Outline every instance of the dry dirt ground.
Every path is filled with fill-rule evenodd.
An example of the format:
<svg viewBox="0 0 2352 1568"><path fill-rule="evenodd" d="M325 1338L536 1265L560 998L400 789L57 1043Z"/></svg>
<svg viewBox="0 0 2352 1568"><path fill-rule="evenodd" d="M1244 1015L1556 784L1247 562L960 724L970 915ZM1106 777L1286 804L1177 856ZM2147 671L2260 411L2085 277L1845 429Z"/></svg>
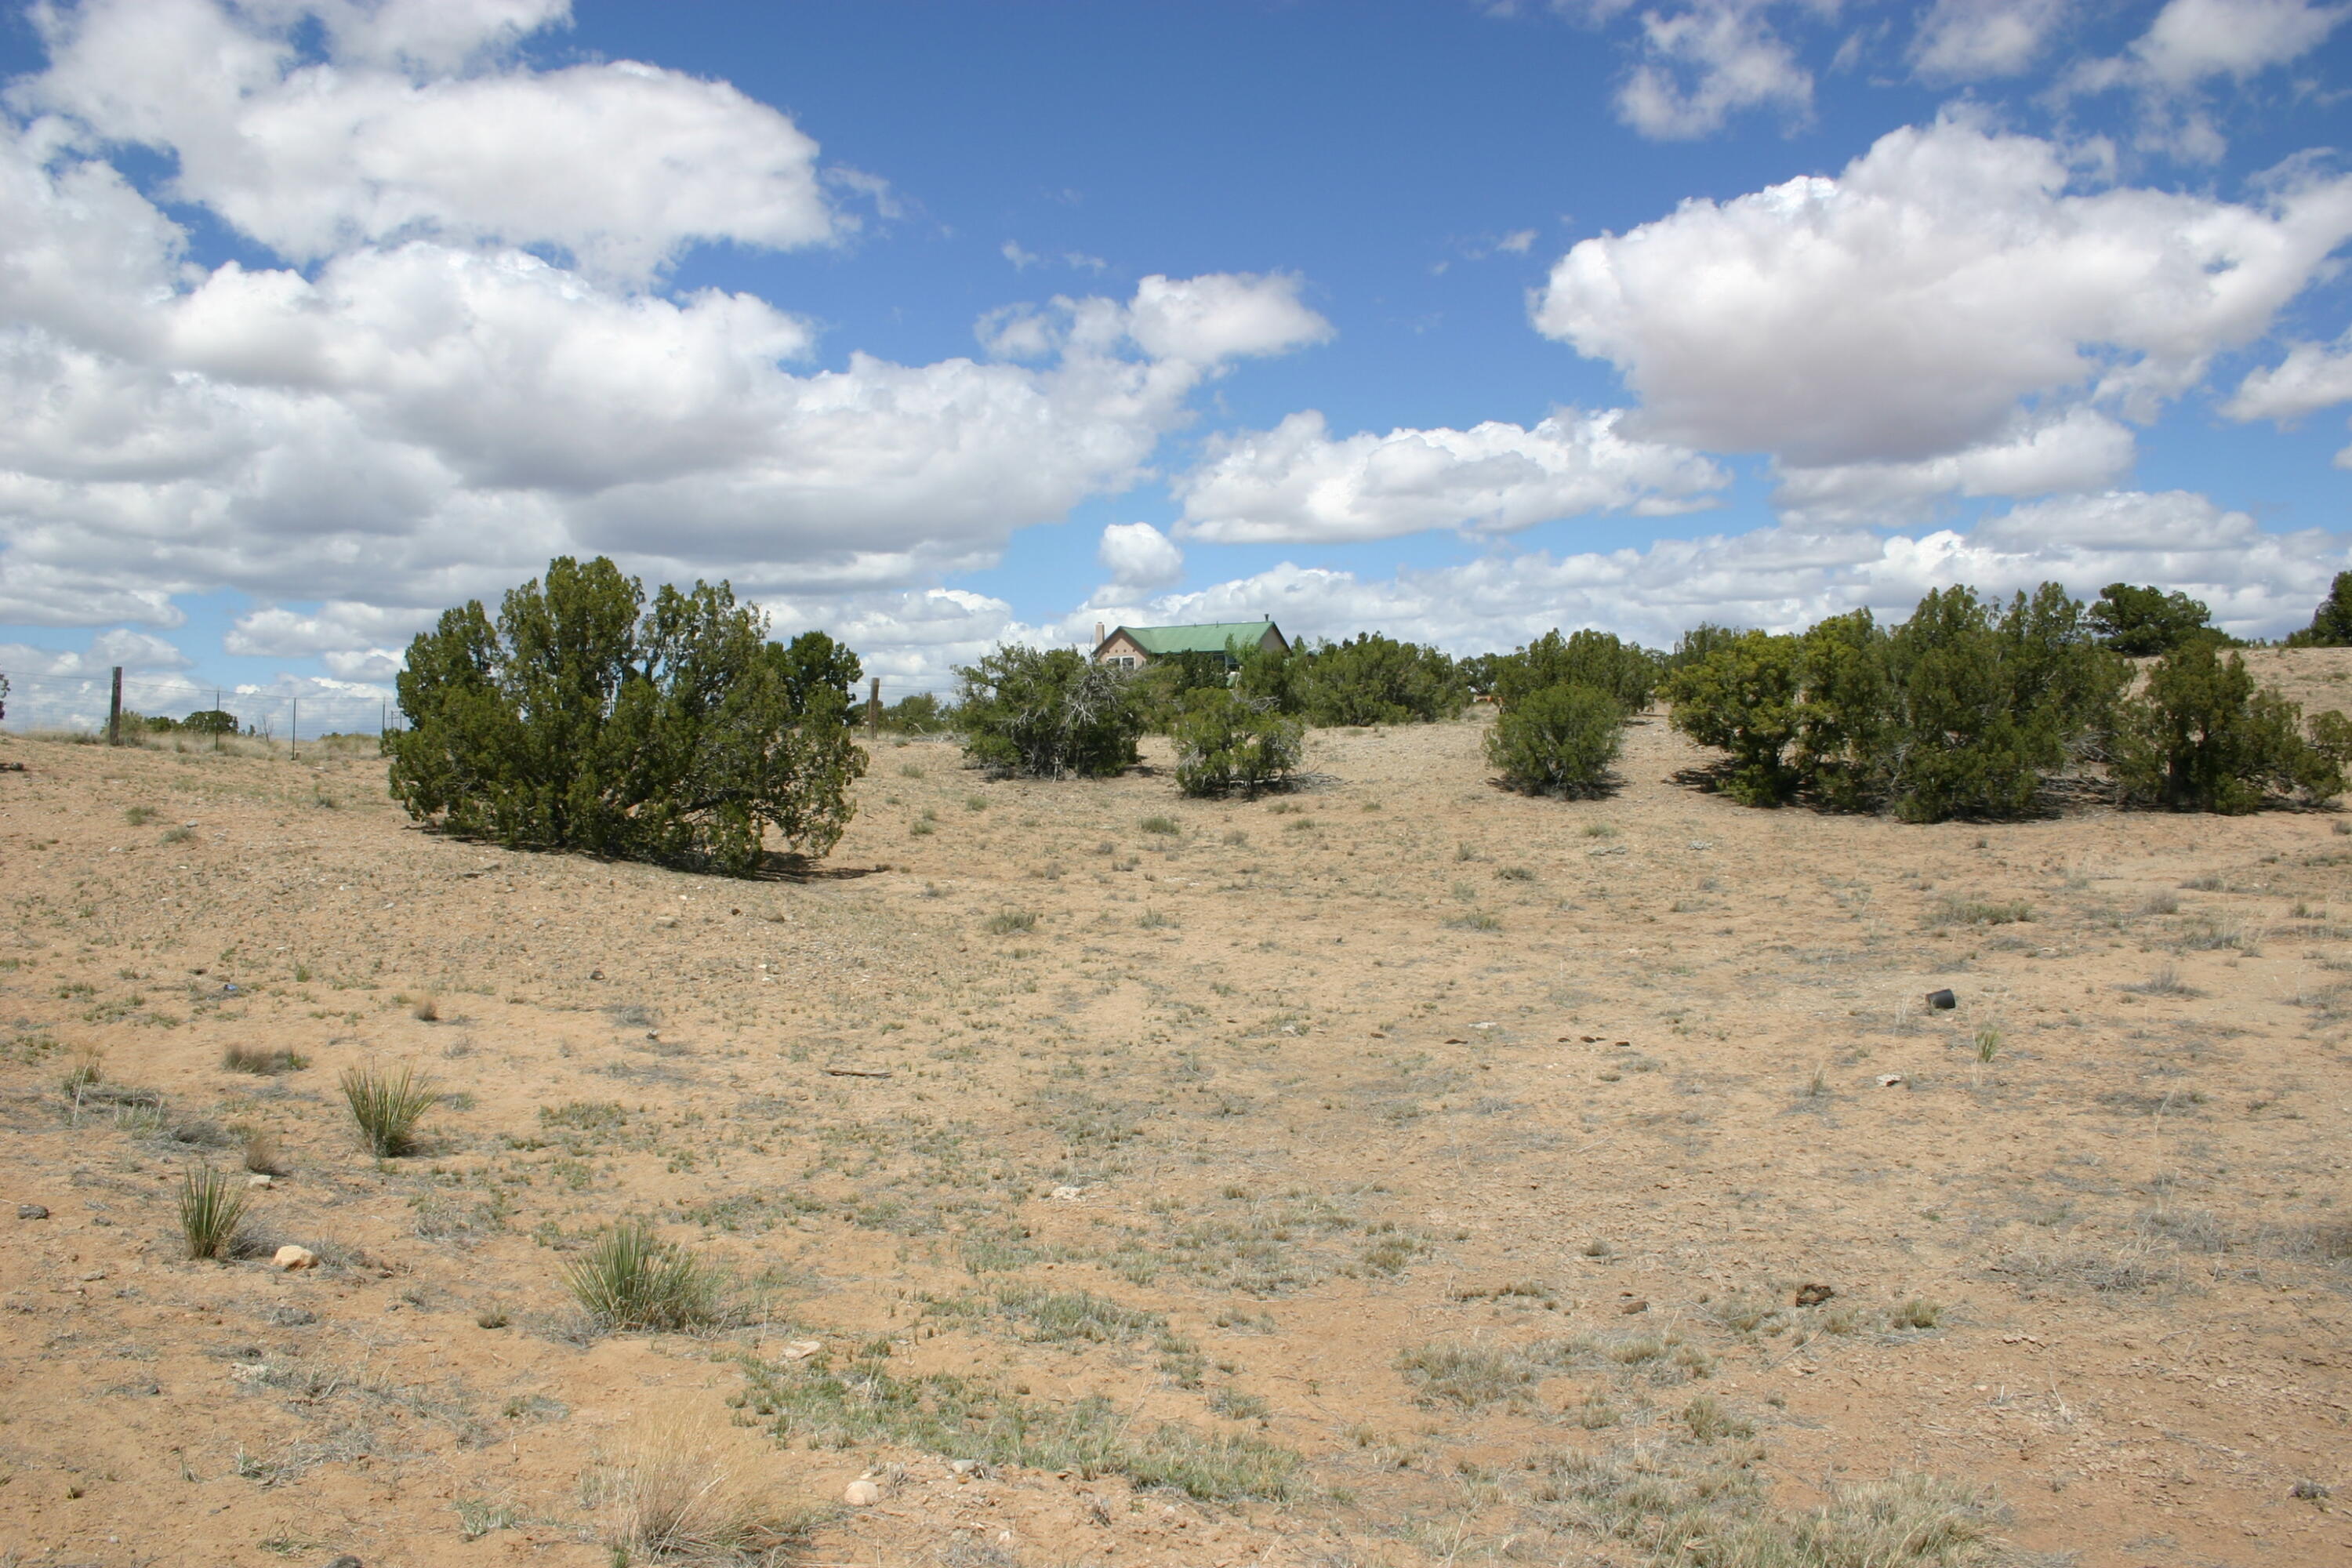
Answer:
<svg viewBox="0 0 2352 1568"><path fill-rule="evenodd" d="M605 1563L632 1454L733 1467L745 1495L800 1526L788 1559L813 1564L1833 1563L1823 1532L1937 1518L2013 1562L2151 1565L2352 1563L2351 837L2338 811L2208 818L2074 806L2044 821L1934 826L1734 805L1692 784L1699 755L1654 715L1633 727L1615 797L1568 805L1498 792L1480 760L1481 722L1313 736L1309 788L1257 802L1182 802L1162 768L1105 783L988 782L942 743L878 744L851 833L819 869L746 882L490 847L420 832L388 800L368 749L267 756L2 738L0 982L0 1564ZM562 1283L602 1230L636 1215L731 1273L735 1321L701 1334L594 1333ZM248 1241L313 1247L317 1270L185 1259L173 1203L187 1167L241 1169L245 1130L274 1139L283 1175L252 1194ZM356 1141L337 1075L365 1063L428 1068L441 1091L420 1153L380 1162ZM2306 703L2343 705L2352 655L2261 656ZM226 1070L228 1047L291 1050L307 1065L273 1076Z"/></svg>

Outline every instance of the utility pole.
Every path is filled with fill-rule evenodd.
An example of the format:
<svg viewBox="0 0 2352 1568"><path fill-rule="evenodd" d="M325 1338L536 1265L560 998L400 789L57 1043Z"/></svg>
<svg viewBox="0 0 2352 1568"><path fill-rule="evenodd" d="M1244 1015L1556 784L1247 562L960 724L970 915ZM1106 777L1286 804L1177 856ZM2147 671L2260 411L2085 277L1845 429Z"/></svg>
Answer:
<svg viewBox="0 0 2352 1568"><path fill-rule="evenodd" d="M122 666L112 667L110 698L107 734L107 744L119 746L121 707Z"/></svg>

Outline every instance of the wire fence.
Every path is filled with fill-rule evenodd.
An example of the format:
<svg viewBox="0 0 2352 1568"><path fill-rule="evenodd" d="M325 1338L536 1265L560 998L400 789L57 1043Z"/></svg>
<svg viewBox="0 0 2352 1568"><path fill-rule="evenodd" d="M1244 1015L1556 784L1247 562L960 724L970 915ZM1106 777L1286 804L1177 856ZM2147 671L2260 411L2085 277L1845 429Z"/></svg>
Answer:
<svg viewBox="0 0 2352 1568"><path fill-rule="evenodd" d="M271 688L219 686L178 676L124 671L121 703L127 713L184 721L194 712L221 710L234 716L238 731L270 739L297 740L333 733L375 734L401 725L401 714L392 692L381 687L307 682ZM105 730L109 718L111 674L29 675L0 670L9 682L0 729L18 732L57 731L92 733ZM886 706L925 692L946 701L957 692L954 685L884 676L880 699ZM871 689L862 687L855 695L861 705Z"/></svg>

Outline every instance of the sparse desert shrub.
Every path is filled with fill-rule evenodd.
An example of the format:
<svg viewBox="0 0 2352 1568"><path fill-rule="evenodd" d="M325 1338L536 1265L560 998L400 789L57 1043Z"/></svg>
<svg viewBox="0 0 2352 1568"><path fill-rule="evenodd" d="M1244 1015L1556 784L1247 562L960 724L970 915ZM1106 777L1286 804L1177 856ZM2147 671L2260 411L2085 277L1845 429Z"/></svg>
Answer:
<svg viewBox="0 0 2352 1568"><path fill-rule="evenodd" d="M429 1079L418 1073L412 1064L404 1064L394 1072L387 1072L372 1064L347 1069L341 1075L340 1085L352 1118L369 1149L381 1158L397 1157L412 1152L417 1145L416 1127L437 1097Z"/></svg>
<svg viewBox="0 0 2352 1568"><path fill-rule="evenodd" d="M1178 750L1177 783L1184 794L1199 796L1221 795L1238 787L1254 799L1261 790L1284 781L1298 767L1303 752L1303 724L1279 712L1269 700L1247 699L1221 686L1190 691L1171 731Z"/></svg>
<svg viewBox="0 0 2352 1568"><path fill-rule="evenodd" d="M687 1331L717 1324L724 1316L719 1276L681 1245L660 1240L643 1223L625 1221L602 1238L583 1257L565 1266L564 1282L581 1306L600 1327L609 1331L637 1330Z"/></svg>
<svg viewBox="0 0 2352 1568"><path fill-rule="evenodd" d="M1139 829L1145 834L1168 837L1177 836L1181 830L1174 819L1164 815L1156 815L1143 819L1139 823Z"/></svg>
<svg viewBox="0 0 2352 1568"><path fill-rule="evenodd" d="M983 924L983 931L992 935L1004 935L1024 934L1034 931L1039 917L1035 911L1006 910L990 917Z"/></svg>
<svg viewBox="0 0 2352 1568"><path fill-rule="evenodd" d="M2305 738L2300 707L2270 689L2257 689L2241 655L2231 653L2225 665L2213 640L2198 637L2176 647L2150 669L2144 692L2120 708L2110 742L2112 772L2122 800L2179 808L2236 815L2259 809L2268 795L2294 793L2311 803L2327 800L2343 792L2345 776L2328 750ZM2332 748L2336 731L2323 726L2323 737Z"/></svg>
<svg viewBox="0 0 2352 1568"><path fill-rule="evenodd" d="M444 614L436 629L414 640L396 686L406 727L383 735L394 796L416 818L516 847L544 847L642 858L685 859L742 874L757 865L768 828L797 849L822 855L836 842L854 809L848 787L866 765L848 730L849 699L838 678L856 675L856 659L814 632L786 647L767 642L764 616L736 602L729 584L661 587L648 606L640 583L601 556L584 565L567 556L550 563L546 576L507 593L495 626L478 600Z"/></svg>
<svg viewBox="0 0 2352 1568"><path fill-rule="evenodd" d="M1041 650L1015 645L987 654L973 666L956 668L961 683L958 709L966 754L981 763L1012 773L1048 778L1110 776L1138 761L1137 742L1145 722L1129 679L1119 669L1094 663L1072 648Z"/></svg>
<svg viewBox="0 0 2352 1568"><path fill-rule="evenodd" d="M133 826L144 826L152 820L156 815L154 808L142 805L125 808L123 815L127 824Z"/></svg>
<svg viewBox="0 0 2352 1568"><path fill-rule="evenodd" d="M412 1010L412 1016L422 1022L435 1022L440 1019L437 998L428 995L417 1001Z"/></svg>
<svg viewBox="0 0 2352 1568"><path fill-rule="evenodd" d="M1925 1298L1912 1298L1889 1313L1889 1321L1894 1327L1919 1330L1928 1330L1939 1327L1944 1308L1938 1303Z"/></svg>
<svg viewBox="0 0 2352 1568"><path fill-rule="evenodd" d="M1993 925L2032 921L2034 918L2033 907L2025 900L1982 900L1946 898L1930 917L1930 923L1937 925Z"/></svg>
<svg viewBox="0 0 2352 1568"><path fill-rule="evenodd" d="M1622 744L1621 725L1626 711L1612 693L1591 685L1560 684L1523 691L1503 710L1485 740L1487 758L1512 787L1529 793L1566 797L1591 796L1602 793Z"/></svg>
<svg viewBox="0 0 2352 1568"><path fill-rule="evenodd" d="M190 1259L225 1258L234 1254L247 1203L247 1189L240 1183L207 1166L192 1167L184 1172L178 1194L177 1217Z"/></svg>

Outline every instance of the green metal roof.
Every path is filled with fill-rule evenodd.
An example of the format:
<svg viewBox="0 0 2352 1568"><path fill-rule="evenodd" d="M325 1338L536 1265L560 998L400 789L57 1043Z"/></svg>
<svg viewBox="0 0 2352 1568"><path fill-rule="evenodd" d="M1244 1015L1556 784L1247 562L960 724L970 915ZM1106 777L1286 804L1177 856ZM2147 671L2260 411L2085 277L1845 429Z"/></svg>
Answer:
<svg viewBox="0 0 2352 1568"><path fill-rule="evenodd" d="M1159 656L1185 652L1223 653L1230 641L1247 647L1258 645L1274 624L1267 620L1254 622L1221 623L1155 627L1119 626L1111 635L1123 632L1149 655Z"/></svg>

